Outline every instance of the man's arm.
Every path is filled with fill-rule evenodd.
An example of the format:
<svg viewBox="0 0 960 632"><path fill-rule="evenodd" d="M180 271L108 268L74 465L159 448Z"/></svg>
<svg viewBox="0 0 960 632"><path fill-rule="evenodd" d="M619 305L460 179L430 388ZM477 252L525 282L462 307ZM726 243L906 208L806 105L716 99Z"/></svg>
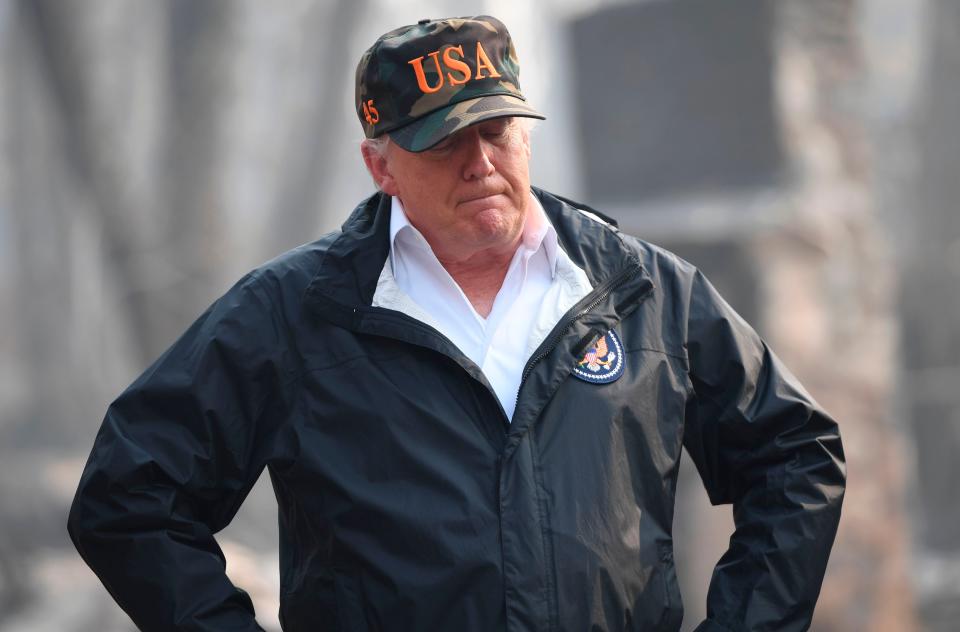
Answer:
<svg viewBox="0 0 960 632"><path fill-rule="evenodd" d="M248 276L206 311L189 330L109 407L82 477L70 512L68 529L77 549L121 607L142 630L259 630L249 597L230 582L225 573L225 559L213 536L229 523L262 470L276 438L272 429L285 413L282 392L285 376L279 360L283 343L268 300L254 280Z"/></svg>
<svg viewBox="0 0 960 632"><path fill-rule="evenodd" d="M750 630L800 631L808 629L839 520L845 480L843 451L837 426L745 322L731 309L704 277L697 272L691 289L687 338L689 373L697 397L688 406L684 443L697 466L712 503L733 503L735 530L728 549L715 568L708 595L707 618L696 632L744 632Z"/></svg>

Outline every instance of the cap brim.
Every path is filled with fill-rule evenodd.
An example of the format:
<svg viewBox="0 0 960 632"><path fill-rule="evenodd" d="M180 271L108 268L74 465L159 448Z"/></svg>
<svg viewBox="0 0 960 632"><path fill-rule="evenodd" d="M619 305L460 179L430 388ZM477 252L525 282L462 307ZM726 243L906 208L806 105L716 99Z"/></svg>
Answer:
<svg viewBox="0 0 960 632"><path fill-rule="evenodd" d="M498 94L483 96L457 103L431 113L401 128L388 132L392 141L409 152L420 152L428 149L450 135L469 126L494 118L516 116L541 119L546 118L531 107L522 99L511 95Z"/></svg>

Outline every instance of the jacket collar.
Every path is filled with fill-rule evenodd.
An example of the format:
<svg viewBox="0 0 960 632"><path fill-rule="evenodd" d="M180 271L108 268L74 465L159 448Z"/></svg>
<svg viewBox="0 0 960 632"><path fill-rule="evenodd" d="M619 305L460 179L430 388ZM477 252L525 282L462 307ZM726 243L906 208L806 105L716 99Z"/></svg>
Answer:
<svg viewBox="0 0 960 632"><path fill-rule="evenodd" d="M391 197L379 192L360 203L342 226L340 234L328 248L316 274L304 293L304 303L309 308L323 312L337 321L348 320L357 309L370 306L382 268L389 254L390 234ZM625 244L613 221L590 208L570 201L534 187L533 191L557 232L559 243L574 263L582 268L595 288L630 267L635 267L641 276L646 276L637 258Z"/></svg>

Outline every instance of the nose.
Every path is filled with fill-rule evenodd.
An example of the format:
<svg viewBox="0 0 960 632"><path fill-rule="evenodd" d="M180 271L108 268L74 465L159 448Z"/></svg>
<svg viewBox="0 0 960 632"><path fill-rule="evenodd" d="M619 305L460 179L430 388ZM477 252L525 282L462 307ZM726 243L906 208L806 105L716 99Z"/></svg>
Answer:
<svg viewBox="0 0 960 632"><path fill-rule="evenodd" d="M464 147L465 153L463 169L463 177L467 180L477 179L487 177L494 173L495 168L490 158L492 149L490 143L479 134L475 132L465 139Z"/></svg>

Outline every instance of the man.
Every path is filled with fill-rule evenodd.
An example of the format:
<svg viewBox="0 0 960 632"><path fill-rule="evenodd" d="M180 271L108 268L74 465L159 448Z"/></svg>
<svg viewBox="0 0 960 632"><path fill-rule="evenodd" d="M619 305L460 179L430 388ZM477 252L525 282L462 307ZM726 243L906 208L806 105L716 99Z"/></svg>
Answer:
<svg viewBox="0 0 960 632"><path fill-rule="evenodd" d="M542 118L520 94L516 56L506 28L494 18L481 17L420 22L385 34L364 54L357 72L357 111L364 126L363 159L381 192L361 203L339 231L284 255L251 273L219 300L109 408L69 516L70 530L79 551L138 625L147 630L256 630L251 602L227 578L214 534L227 525L264 467L269 471L280 506L281 620L285 630L572 630L678 630L682 614L671 541L674 494L681 448L686 446L714 503L733 503L736 530L711 582L708 616L698 631L803 630L809 624L839 516L845 473L837 427L695 268L662 250L621 233L600 213L529 186L529 118Z"/></svg>

